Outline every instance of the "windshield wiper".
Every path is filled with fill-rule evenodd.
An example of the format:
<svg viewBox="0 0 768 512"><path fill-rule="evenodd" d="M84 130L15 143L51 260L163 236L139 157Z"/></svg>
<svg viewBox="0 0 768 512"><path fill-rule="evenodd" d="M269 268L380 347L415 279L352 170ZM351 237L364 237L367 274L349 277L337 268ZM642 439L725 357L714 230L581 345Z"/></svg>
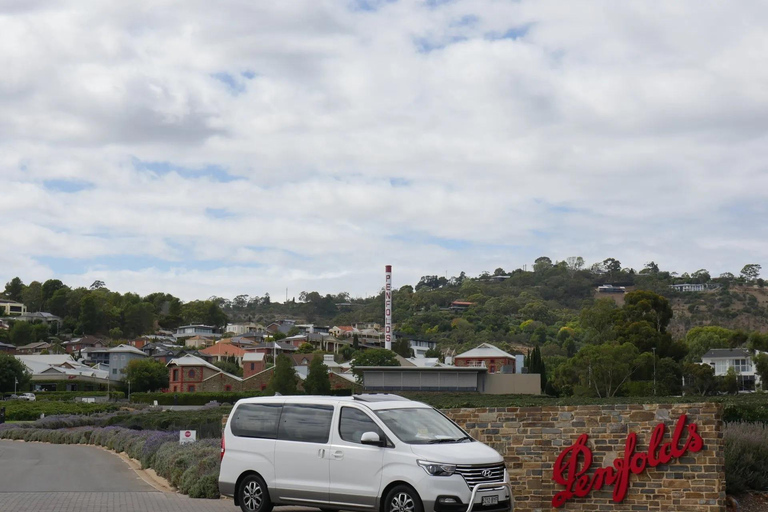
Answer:
<svg viewBox="0 0 768 512"><path fill-rule="evenodd" d="M468 436L463 436L465 437L457 438L458 439L451 438L433 439L428 441L428 444L451 443L461 442L468 439L472 438Z"/></svg>

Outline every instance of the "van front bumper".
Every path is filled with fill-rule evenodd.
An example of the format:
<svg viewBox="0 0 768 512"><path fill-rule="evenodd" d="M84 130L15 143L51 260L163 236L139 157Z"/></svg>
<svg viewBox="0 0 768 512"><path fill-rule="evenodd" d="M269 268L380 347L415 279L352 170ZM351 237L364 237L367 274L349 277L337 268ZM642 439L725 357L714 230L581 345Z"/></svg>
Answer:
<svg viewBox="0 0 768 512"><path fill-rule="evenodd" d="M434 500L429 500L423 501L425 511L444 512L508 512L514 510L514 499L509 481L505 480L504 482L478 484L474 488L469 499L465 504L459 496L451 494L441 494ZM490 505L483 505L478 498L478 493L492 490L506 490L508 499L499 499L498 503Z"/></svg>

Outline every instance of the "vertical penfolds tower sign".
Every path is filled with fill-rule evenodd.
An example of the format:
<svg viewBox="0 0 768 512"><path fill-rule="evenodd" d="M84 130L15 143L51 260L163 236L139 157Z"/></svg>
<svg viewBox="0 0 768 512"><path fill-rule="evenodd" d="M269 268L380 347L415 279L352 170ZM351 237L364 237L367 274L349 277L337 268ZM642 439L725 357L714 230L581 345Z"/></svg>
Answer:
<svg viewBox="0 0 768 512"><path fill-rule="evenodd" d="M384 330L385 338L385 348L391 351L391 345L393 340L392 325L392 265L385 265L385 286L384 290L385 304L385 326Z"/></svg>
<svg viewBox="0 0 768 512"><path fill-rule="evenodd" d="M582 434L574 444L564 450L558 457L554 466L554 481L566 488L553 496L552 505L558 509L571 499L586 497L591 491L613 486L613 502L622 502L627 495L631 474L639 475L648 468L653 468L681 457L690 452L695 453L701 451L704 445L695 423L687 424L687 416L684 414L679 417L670 441L663 443L666 427L663 423L657 424L651 435L647 452L637 451L637 433L629 433L625 442L623 457L616 458L611 466L602 467L589 474L593 459L592 450L587 446L588 434Z"/></svg>

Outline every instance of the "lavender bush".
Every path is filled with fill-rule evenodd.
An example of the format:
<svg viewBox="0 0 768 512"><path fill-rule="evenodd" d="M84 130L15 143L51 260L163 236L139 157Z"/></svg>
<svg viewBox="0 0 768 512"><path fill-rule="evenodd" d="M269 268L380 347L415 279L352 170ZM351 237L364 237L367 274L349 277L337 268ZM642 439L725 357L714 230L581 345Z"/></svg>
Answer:
<svg viewBox="0 0 768 512"><path fill-rule="evenodd" d="M744 423L739 422L726 424L724 432L725 444L725 468L727 493L737 495L750 490L763 491L768 490L768 429L764 423Z"/></svg>

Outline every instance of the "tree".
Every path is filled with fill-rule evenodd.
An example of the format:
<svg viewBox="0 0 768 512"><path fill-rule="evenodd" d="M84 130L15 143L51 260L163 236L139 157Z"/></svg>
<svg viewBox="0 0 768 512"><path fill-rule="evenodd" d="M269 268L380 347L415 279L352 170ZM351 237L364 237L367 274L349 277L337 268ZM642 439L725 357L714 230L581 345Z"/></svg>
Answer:
<svg viewBox="0 0 768 512"><path fill-rule="evenodd" d="M356 351L360 349L359 337L357 333L356 332L353 336L352 348Z"/></svg>
<svg viewBox="0 0 768 512"><path fill-rule="evenodd" d="M566 261L568 268L573 271L577 271L582 269L585 263L583 258L580 256L576 257L567 257Z"/></svg>
<svg viewBox="0 0 768 512"><path fill-rule="evenodd" d="M54 293L60 289L65 288L65 286L60 280L56 279L50 279L45 281L42 285L42 293L43 307L46 311L50 308L47 307L47 302L53 297Z"/></svg>
<svg viewBox="0 0 768 512"><path fill-rule="evenodd" d="M405 358L413 357L414 353L410 345L410 341L405 338L397 338L392 344L392 351L401 356Z"/></svg>
<svg viewBox="0 0 768 512"><path fill-rule="evenodd" d="M715 391L716 387L716 381L714 373L714 368L708 365L704 364L687 363L683 365L683 374L685 383L684 392L691 394L699 395L703 396L708 395Z"/></svg>
<svg viewBox="0 0 768 512"><path fill-rule="evenodd" d="M9 337L11 344L18 346L22 346L36 341L35 336L35 329L31 323L24 321L16 321L10 329Z"/></svg>
<svg viewBox="0 0 768 512"><path fill-rule="evenodd" d="M141 302L126 306L123 311L124 323L124 331L130 337L134 337L154 332L154 327L155 317L153 304L146 302Z"/></svg>
<svg viewBox="0 0 768 512"><path fill-rule="evenodd" d="M616 336L615 329L616 320L619 310L614 301L610 299L597 299L591 307L582 309L580 313L580 324L585 330L585 340L590 343L599 344L609 341L615 340Z"/></svg>
<svg viewBox="0 0 768 512"><path fill-rule="evenodd" d="M312 360L310 363L307 377L304 382L304 388L306 393L312 395L328 395L331 391L331 386L328 371L328 367L325 365L321 356L317 355Z"/></svg>
<svg viewBox="0 0 768 512"><path fill-rule="evenodd" d="M620 345L616 343L607 343L602 345L586 345L571 359L566 364L564 370L565 384L569 384L584 394L595 394L599 397L613 397L631 377L643 362L638 349L630 343Z"/></svg>
<svg viewBox="0 0 768 512"><path fill-rule="evenodd" d="M622 267L620 261L614 258L606 258L602 263L602 267L604 272L614 274L621 272Z"/></svg>
<svg viewBox="0 0 768 512"><path fill-rule="evenodd" d="M536 259L533 266L533 270L538 273L545 271L549 269L553 266L552 261L549 257L544 256Z"/></svg>
<svg viewBox="0 0 768 512"><path fill-rule="evenodd" d="M297 386L298 380L291 360L286 354L281 354L277 357L275 369L269 382L267 389L268 394L280 393L282 395L293 395L297 393Z"/></svg>
<svg viewBox="0 0 768 512"><path fill-rule="evenodd" d="M528 373L533 374L539 374L541 379L541 389L545 391L547 381L546 368L541 355L541 351L538 343L533 350L528 356L525 362L528 369Z"/></svg>
<svg viewBox="0 0 768 512"><path fill-rule="evenodd" d="M435 348L431 348L426 351L424 355L425 358L438 358L439 361L442 362L444 361L444 356L440 349L439 350L436 346Z"/></svg>
<svg viewBox="0 0 768 512"><path fill-rule="evenodd" d="M741 277L748 281L754 281L759 277L761 269L761 265L757 264L746 264L741 271Z"/></svg>
<svg viewBox="0 0 768 512"><path fill-rule="evenodd" d="M224 360L218 361L213 363L213 365L225 372L239 377L243 377L243 368L234 360L234 356L232 356L232 360Z"/></svg>
<svg viewBox="0 0 768 512"><path fill-rule="evenodd" d="M129 362L125 369L124 381L129 382L133 391L142 392L150 392L168 388L169 382L169 374L168 370L164 364L151 358L135 359Z"/></svg>
<svg viewBox="0 0 768 512"><path fill-rule="evenodd" d="M729 348L730 344L729 341L733 335L733 331L728 329L716 326L703 326L690 329L686 335L685 342L689 351L685 361L694 362L700 362L703 355L711 349Z"/></svg>
<svg viewBox="0 0 768 512"><path fill-rule="evenodd" d="M18 390L30 383L31 377L24 364L13 356L5 353L0 353L0 392L11 392L15 389Z"/></svg>
<svg viewBox="0 0 768 512"><path fill-rule="evenodd" d="M80 327L84 335L85 334L95 334L99 332L102 325L103 315L100 309L96 296L92 293L88 293L80 300L80 313L79 317Z"/></svg>
<svg viewBox="0 0 768 512"><path fill-rule="evenodd" d="M14 277L10 282L6 283L4 293L5 297L11 300L18 302L22 302L22 294L25 286L19 277Z"/></svg>
<svg viewBox="0 0 768 512"><path fill-rule="evenodd" d="M314 347L311 343L305 342L299 346L297 352L295 353L302 354L309 354L313 352L314 352Z"/></svg>
<svg viewBox="0 0 768 512"><path fill-rule="evenodd" d="M725 376L722 377L720 384L720 388L723 392L734 395L739 393L739 384L738 375L733 367L729 367Z"/></svg>
<svg viewBox="0 0 768 512"><path fill-rule="evenodd" d="M762 384L764 391L766 387L766 383L768 383L768 354L761 353L754 355L753 360L755 364L755 371L760 377Z"/></svg>
<svg viewBox="0 0 768 512"><path fill-rule="evenodd" d="M99 280L95 280L91 285L89 288L91 290L95 290L105 288L105 284L104 281Z"/></svg>
<svg viewBox="0 0 768 512"><path fill-rule="evenodd" d="M22 292L22 302L27 306L27 310L31 312L37 312L42 310L43 298L42 286L40 282L36 281L32 281Z"/></svg>
<svg viewBox="0 0 768 512"><path fill-rule="evenodd" d="M352 368L352 372L356 375L358 381L362 382L362 372L358 367L373 366L400 366L400 364L396 357L395 352L385 349L368 349L355 357L351 364Z"/></svg>
<svg viewBox="0 0 768 512"><path fill-rule="evenodd" d="M625 315L626 321L630 323L640 321L644 321L650 324L658 333L665 333L667 327L673 316L673 311L669 300L662 296L652 292L643 290L639 290L625 294L625 304L622 309Z"/></svg>

